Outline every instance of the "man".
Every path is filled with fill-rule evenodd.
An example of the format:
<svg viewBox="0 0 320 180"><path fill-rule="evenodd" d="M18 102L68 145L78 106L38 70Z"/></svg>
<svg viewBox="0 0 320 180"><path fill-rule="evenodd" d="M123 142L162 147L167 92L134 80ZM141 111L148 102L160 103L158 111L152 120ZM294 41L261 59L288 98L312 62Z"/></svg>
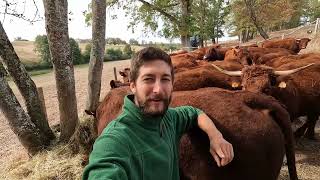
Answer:
<svg viewBox="0 0 320 180"><path fill-rule="evenodd" d="M131 62L130 81L130 88L134 94L125 97L124 101L123 112L105 128L100 137L96 140L90 157L88 166L84 169L83 179L115 179L120 180L127 179L138 180L142 179L149 180L179 180L178 154L179 142L181 135L192 127L198 125L200 129L207 133L210 140L210 151L218 166L226 166L234 157L232 145L226 141L210 119L201 110L188 106L173 108L168 108L171 98L174 77L173 68L170 56L161 50L153 47L149 47L143 49L137 53Z"/></svg>

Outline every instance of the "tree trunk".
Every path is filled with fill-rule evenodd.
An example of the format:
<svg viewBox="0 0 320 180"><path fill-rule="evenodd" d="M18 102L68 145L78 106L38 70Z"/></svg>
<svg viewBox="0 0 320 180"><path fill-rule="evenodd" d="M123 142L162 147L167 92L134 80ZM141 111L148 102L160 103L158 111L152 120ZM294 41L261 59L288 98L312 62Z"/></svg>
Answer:
<svg viewBox="0 0 320 180"><path fill-rule="evenodd" d="M244 0L246 7L249 13L250 18L261 36L265 39L269 39L269 38L268 34L264 31L262 26L259 23L257 18L257 14L255 12L254 8L255 8L254 4L255 2L251 0Z"/></svg>
<svg viewBox="0 0 320 180"><path fill-rule="evenodd" d="M48 37L49 47L55 72L56 85L58 97L60 117L60 126L61 132L60 141L64 142L68 142L70 138L73 134L78 123L77 102L76 100L75 87L74 70L72 60L72 56L69 43L68 26L68 8L67 0L43 0L45 12L45 18L46 30Z"/></svg>
<svg viewBox="0 0 320 180"><path fill-rule="evenodd" d="M181 43L183 47L187 47L189 51L190 46L191 48L190 37L188 36L182 36L181 34Z"/></svg>
<svg viewBox="0 0 320 180"><path fill-rule="evenodd" d="M93 20L92 27L92 47L90 56L90 60L88 76L88 91L86 103L86 110L90 111L94 111L97 109L99 102L101 86L101 79L103 67L104 54L105 48L105 37L106 15L106 0L92 0L92 16Z"/></svg>
<svg viewBox="0 0 320 180"><path fill-rule="evenodd" d="M42 135L43 135L33 122L31 120L29 116L25 113L5 79L5 70L1 62L0 69L0 109L7 119L9 123L9 125L12 130L18 137L23 146L25 147L30 155L35 155L39 151L46 147L44 144ZM5 138L10 138L9 136Z"/></svg>
<svg viewBox="0 0 320 180"><path fill-rule="evenodd" d="M269 37L267 33L265 32L261 26L256 25L256 27L260 35L265 39L269 39Z"/></svg>
<svg viewBox="0 0 320 180"><path fill-rule="evenodd" d="M0 55L3 61L7 67L8 71L13 79L19 90L24 99L27 109L29 117L36 127L40 129L42 140L44 144L48 145L55 137L53 133L50 128L44 112L41 106L41 104L37 90L37 88L35 84L28 74L21 62L14 49L5 32L1 23L0 24Z"/></svg>
<svg viewBox="0 0 320 180"><path fill-rule="evenodd" d="M181 18L180 28L181 42L183 47L191 47L190 42L189 26L191 10L191 0L180 0L182 13Z"/></svg>

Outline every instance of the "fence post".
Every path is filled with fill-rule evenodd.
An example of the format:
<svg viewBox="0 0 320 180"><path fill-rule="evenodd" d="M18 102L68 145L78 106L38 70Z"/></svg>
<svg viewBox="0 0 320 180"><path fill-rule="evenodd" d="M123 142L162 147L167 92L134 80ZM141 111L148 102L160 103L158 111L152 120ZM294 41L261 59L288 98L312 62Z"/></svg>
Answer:
<svg viewBox="0 0 320 180"><path fill-rule="evenodd" d="M320 23L320 18L317 18L314 32L315 32L316 35L319 29Z"/></svg>
<svg viewBox="0 0 320 180"><path fill-rule="evenodd" d="M42 87L38 87L37 89L41 105L41 107L45 115L46 121L48 121L47 113L46 108L44 96L43 92L43 88Z"/></svg>
<svg viewBox="0 0 320 180"><path fill-rule="evenodd" d="M117 76L116 67L113 68L114 72L114 77L117 82Z"/></svg>

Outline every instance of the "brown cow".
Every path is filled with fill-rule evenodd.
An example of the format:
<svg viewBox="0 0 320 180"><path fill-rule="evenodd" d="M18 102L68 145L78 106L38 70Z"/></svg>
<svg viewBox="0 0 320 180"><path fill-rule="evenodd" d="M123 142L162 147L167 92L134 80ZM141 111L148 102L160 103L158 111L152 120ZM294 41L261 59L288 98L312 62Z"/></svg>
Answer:
<svg viewBox="0 0 320 180"><path fill-rule="evenodd" d="M185 54L182 54L174 56L171 57L172 63L175 70L181 68L188 68L198 66L198 64L196 60L197 60L194 56L189 54L189 53Z"/></svg>
<svg viewBox="0 0 320 180"><path fill-rule="evenodd" d="M231 49L233 48L226 48L218 46L219 47L210 47L206 52L206 53L203 58L204 60L213 61L220 60L224 60L226 52Z"/></svg>
<svg viewBox="0 0 320 180"><path fill-rule="evenodd" d="M125 68L124 70L120 70L119 73L122 77L123 78L123 82L125 83L129 82L130 76L130 68Z"/></svg>
<svg viewBox="0 0 320 180"><path fill-rule="evenodd" d="M174 56L175 55L188 53L188 51L184 50L177 50L179 51L175 51L169 54L170 56Z"/></svg>
<svg viewBox="0 0 320 180"><path fill-rule="evenodd" d="M267 61L261 63L274 68L280 67L286 64L297 64L299 65L301 63L320 63L320 54L318 53L310 53L306 54L296 55L291 55L279 57L267 60Z"/></svg>
<svg viewBox="0 0 320 180"><path fill-rule="evenodd" d="M202 63L202 65L190 68L176 70L173 87L173 91L177 91L194 90L205 87L218 87L231 90L235 89L239 89L240 85L240 78L236 77L231 77L220 72L216 70L208 63ZM219 65L230 70L236 70L243 69L241 65L236 66L235 64L229 63L220 63ZM129 82L124 83L119 81L112 80L110 83L111 89L116 88L123 86L129 86Z"/></svg>
<svg viewBox="0 0 320 180"><path fill-rule="evenodd" d="M244 48L234 49L229 51L228 54L225 59L227 61L237 61L242 64L245 65L257 64L261 64L270 59L283 56L294 54L293 52L283 48L268 48L254 47L250 47L248 48Z"/></svg>
<svg viewBox="0 0 320 180"><path fill-rule="evenodd" d="M219 72L212 68L212 67L208 62L207 65L205 65L190 69L187 71L182 71L175 74L173 89L175 91L195 90L200 88L209 87L217 87L225 89L238 89L240 84L240 78L232 77L229 76Z"/></svg>
<svg viewBox="0 0 320 180"><path fill-rule="evenodd" d="M281 69L295 68L297 69L276 71L273 68L261 65L256 65L245 67L242 71L228 71L219 69L223 72L232 76L240 76L242 73L242 86L244 90L246 90L257 93L258 92L265 93L274 97L284 104L286 106L292 121L297 117L306 115L308 119L307 123L300 128L295 133L296 137L301 137L304 133L308 139L314 139L314 128L320 114L320 64L313 64L305 65L307 64L302 62L298 64L293 63L287 64Z"/></svg>
<svg viewBox="0 0 320 180"><path fill-rule="evenodd" d="M297 54L299 53L301 49L305 49L306 48L309 41L311 41L311 39L307 38L298 39L290 38L285 38L287 39L275 40L267 40L262 43L262 47L267 48L284 48L292 51Z"/></svg>
<svg viewBox="0 0 320 180"><path fill-rule="evenodd" d="M184 105L190 105L202 109L214 122L217 127L225 137L234 147L235 157L231 163L224 167L220 168L215 164L213 159L209 152L209 142L206 136L198 129L191 130L188 134L183 136L180 143L180 149L179 153L180 161L181 179L202 180L216 179L220 180L243 179L276 180L279 174L282 164L283 157L286 150L288 166L291 180L296 180L297 176L296 172L292 132L290 128L289 116L285 109L273 98L261 94L257 94L245 91L229 91L216 88L206 88L193 91L186 91L174 92L171 105L173 107ZM111 90L97 110L98 128L100 134L105 126L121 112L121 108L125 94L129 93L129 88L121 88Z"/></svg>

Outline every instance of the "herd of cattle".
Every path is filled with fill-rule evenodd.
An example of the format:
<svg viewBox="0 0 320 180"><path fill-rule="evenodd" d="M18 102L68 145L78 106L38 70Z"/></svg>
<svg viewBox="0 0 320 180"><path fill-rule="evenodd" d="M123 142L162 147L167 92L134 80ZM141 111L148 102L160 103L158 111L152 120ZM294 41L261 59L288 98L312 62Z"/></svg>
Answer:
<svg viewBox="0 0 320 180"><path fill-rule="evenodd" d="M211 118L227 140L233 144L235 155L234 159L227 167L218 168L209 152L209 141L199 129L195 129L183 136L180 145L180 161L181 179L199 179L203 180L212 179L224 180L237 179L245 179L276 180L279 175L284 155L286 155L290 179L294 180L298 179L295 164L294 139L303 136L311 139L315 138L315 126L320 114L320 53L299 54L300 50L306 48L310 39L306 38L300 39L289 38L281 40L269 40L262 43L261 48L254 44L249 46L223 47L216 45L198 49L192 52L180 51L171 55L171 57L175 72L174 89L171 107L190 105L202 109ZM130 93L129 85L129 75L130 69L127 68L120 72L124 82L114 81L109 82L112 88L98 108L95 113L97 130L99 135L106 125L118 115L121 111L124 96ZM301 116L308 116L305 124L293 132L290 123Z"/></svg>

